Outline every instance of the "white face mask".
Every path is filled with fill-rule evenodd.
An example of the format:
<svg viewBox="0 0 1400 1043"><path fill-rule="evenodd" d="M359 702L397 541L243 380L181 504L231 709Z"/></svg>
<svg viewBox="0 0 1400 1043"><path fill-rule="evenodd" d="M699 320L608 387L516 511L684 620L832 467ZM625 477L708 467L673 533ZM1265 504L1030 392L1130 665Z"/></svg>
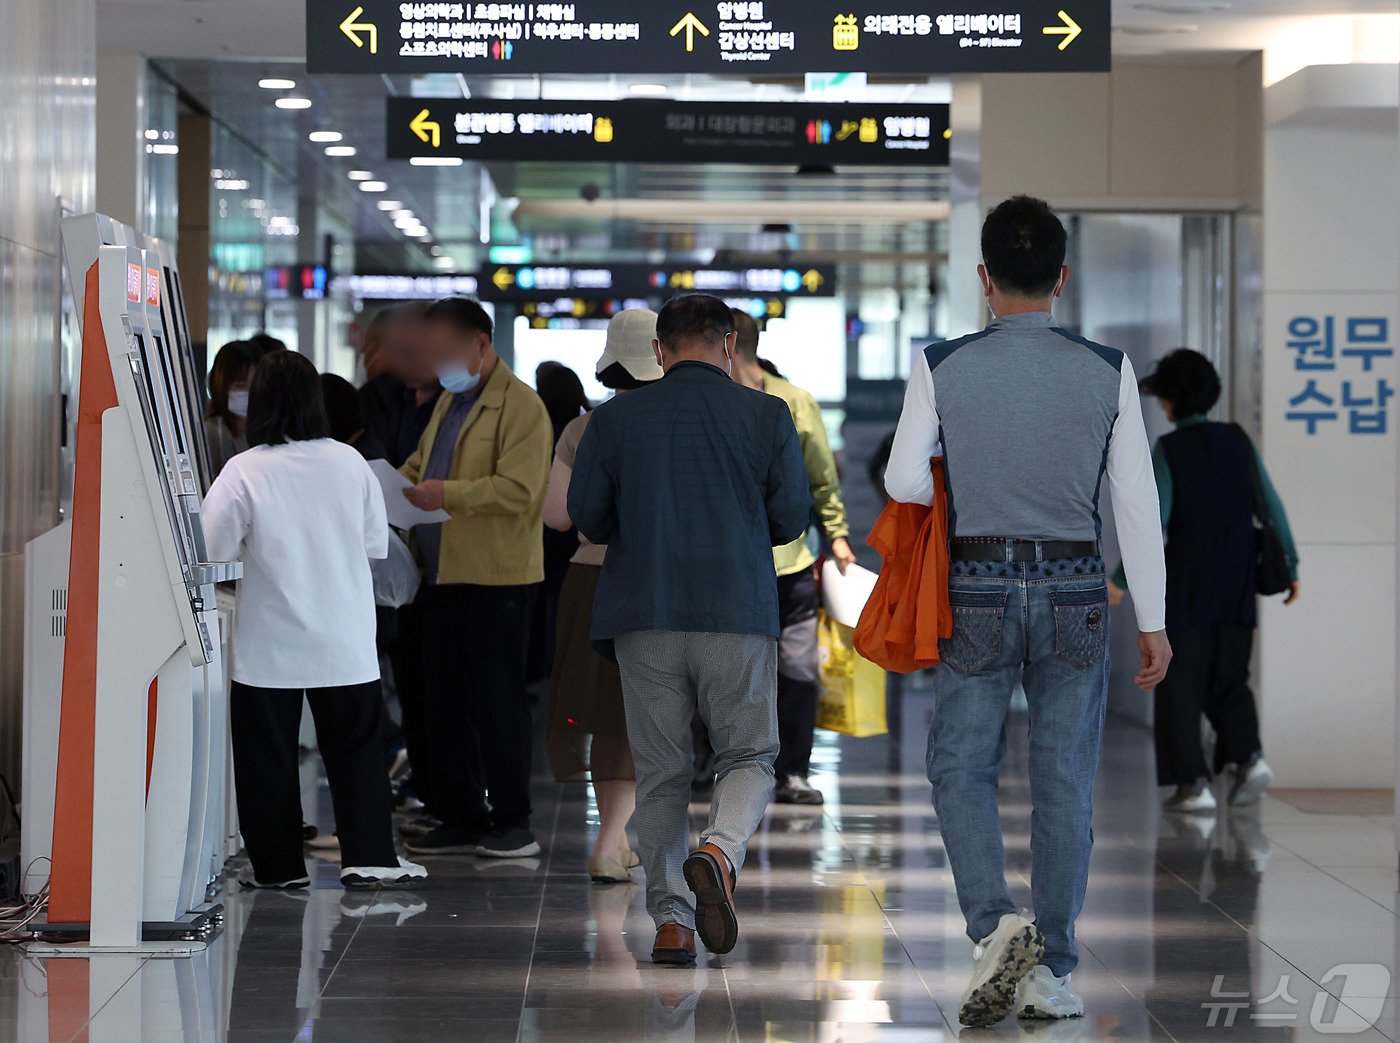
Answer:
<svg viewBox="0 0 1400 1043"><path fill-rule="evenodd" d="M240 418L246 418L248 413L249 390L229 390L227 397L227 407L230 414Z"/></svg>

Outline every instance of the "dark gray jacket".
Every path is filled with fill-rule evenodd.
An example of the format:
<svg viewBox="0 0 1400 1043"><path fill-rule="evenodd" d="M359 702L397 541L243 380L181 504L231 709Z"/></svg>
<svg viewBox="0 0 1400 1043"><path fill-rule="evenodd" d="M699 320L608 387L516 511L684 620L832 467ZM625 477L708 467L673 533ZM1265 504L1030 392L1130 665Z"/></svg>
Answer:
<svg viewBox="0 0 1400 1043"><path fill-rule="evenodd" d="M680 362L655 384L622 395L595 410L577 452L568 498L569 516L588 540L609 547L594 606L592 637L601 652L611 655L611 638L643 629L778 636L779 626L772 548L791 542L807 530L811 515L809 483L791 413L782 400L733 382L721 369L699 362Z"/></svg>

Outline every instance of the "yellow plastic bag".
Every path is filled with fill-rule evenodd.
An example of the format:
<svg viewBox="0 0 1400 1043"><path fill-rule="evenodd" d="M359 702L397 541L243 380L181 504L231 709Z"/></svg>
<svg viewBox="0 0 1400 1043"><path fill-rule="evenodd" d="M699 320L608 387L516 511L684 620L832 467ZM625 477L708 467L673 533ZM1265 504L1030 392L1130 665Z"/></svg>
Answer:
<svg viewBox="0 0 1400 1043"><path fill-rule="evenodd" d="M885 734L887 730L886 707L886 672L861 656L855 649L852 629L837 622L822 611L818 620L818 656L821 690L817 714L817 727L856 737L867 737Z"/></svg>

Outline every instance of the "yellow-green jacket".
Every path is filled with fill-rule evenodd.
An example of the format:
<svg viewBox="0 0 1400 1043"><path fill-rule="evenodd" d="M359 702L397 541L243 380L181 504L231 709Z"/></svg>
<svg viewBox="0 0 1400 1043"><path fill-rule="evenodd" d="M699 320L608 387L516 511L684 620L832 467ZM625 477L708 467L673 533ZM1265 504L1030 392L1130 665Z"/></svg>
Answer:
<svg viewBox="0 0 1400 1043"><path fill-rule="evenodd" d="M783 379L766 375L764 391L781 399L788 405L798 433L814 508L827 540L848 536L849 530L836 464L831 450L819 405L810 393ZM813 565L816 558L803 538L773 550L777 575L783 576L796 573Z"/></svg>
<svg viewBox="0 0 1400 1043"><path fill-rule="evenodd" d="M542 509L550 470L553 433L547 411L535 391L516 377L503 361L499 361L462 426L452 460L451 477L444 481L445 507L452 519L443 523L437 581L441 584L466 583L493 586L529 584L543 581ZM416 450L400 470L414 484L420 481L440 426L454 396L443 393Z"/></svg>

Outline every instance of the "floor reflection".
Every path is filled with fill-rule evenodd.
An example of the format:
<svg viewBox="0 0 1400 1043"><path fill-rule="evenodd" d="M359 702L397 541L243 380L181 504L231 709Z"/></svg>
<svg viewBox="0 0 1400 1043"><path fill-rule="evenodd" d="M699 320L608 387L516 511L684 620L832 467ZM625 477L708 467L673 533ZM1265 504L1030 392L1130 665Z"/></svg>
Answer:
<svg viewBox="0 0 1400 1043"><path fill-rule="evenodd" d="M311 891L230 894L224 932L192 960L121 957L35 959L12 947L0 953L0 1040L324 1040L797 1041L819 1043L977 1038L1042 1040L1397 1037L1393 977L1397 959L1395 852L1388 818L1344 800L1293 804L1271 797L1257 810L1169 820L1158 811L1147 732L1112 723L1098 787L1093 878L1079 934L1085 957L1074 978L1090 1014L1072 1023L1006 1023L976 1032L962 1031L951 1017L970 968L970 954L930 802L922 761L932 701L915 679L891 702L891 736L859 742L822 734L815 755L824 809L775 807L762 826L740 881L741 942L732 955L683 970L654 968L640 872L632 885L593 887L584 872L591 809L581 788L538 782L536 823L547 848L541 858L512 864L436 859L429 882L413 892L343 893L331 862L317 863ZM1024 784L1025 719L1016 719L1002 794L1012 895L1029 905L1029 797Z"/></svg>

